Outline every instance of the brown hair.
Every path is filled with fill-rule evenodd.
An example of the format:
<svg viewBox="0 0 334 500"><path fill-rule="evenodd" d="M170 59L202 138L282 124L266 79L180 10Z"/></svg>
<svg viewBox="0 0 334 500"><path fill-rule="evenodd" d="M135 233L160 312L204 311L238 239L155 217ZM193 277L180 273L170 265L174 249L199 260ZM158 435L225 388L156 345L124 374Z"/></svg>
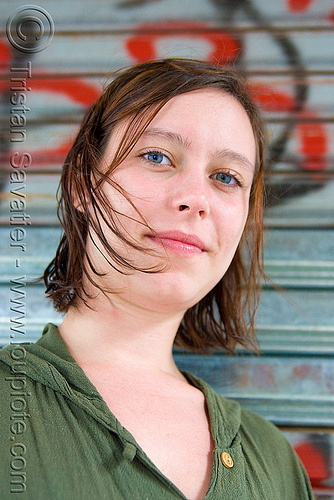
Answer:
<svg viewBox="0 0 334 500"><path fill-rule="evenodd" d="M83 285L84 274L95 286L93 275L100 275L86 253L86 240L92 227L103 247L109 264L124 273L134 269L143 272L160 272L156 269L137 269L111 247L102 230L100 220L130 247L143 250L130 241L120 232L115 215L100 186L105 181L113 183L111 172L124 160L148 125L164 105L176 95L201 89L214 88L230 94L241 103L248 115L253 129L257 149L256 168L250 198L249 213L244 232L236 252L228 270L216 286L198 303L186 311L177 333L176 343L197 352L208 352L213 349L223 348L232 353L238 343L246 347L255 347L254 318L258 303L262 273L263 164L264 160L264 143L263 122L243 78L232 70L199 61L184 59L163 59L140 64L122 71L106 88L99 99L86 114L76 139L64 163L60 184L58 214L64 233L54 258L43 274L47 296L52 299L55 309L64 313L80 299L87 303L87 295ZM101 162L111 134L117 125L126 118L131 120L112 162L106 172L101 171Z"/></svg>

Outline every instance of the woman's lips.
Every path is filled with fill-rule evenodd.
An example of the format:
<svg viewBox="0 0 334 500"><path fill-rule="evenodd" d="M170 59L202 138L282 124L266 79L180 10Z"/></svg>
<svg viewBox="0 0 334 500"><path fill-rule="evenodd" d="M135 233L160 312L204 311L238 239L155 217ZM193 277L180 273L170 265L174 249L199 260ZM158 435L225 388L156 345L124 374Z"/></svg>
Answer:
<svg viewBox="0 0 334 500"><path fill-rule="evenodd" d="M166 232L159 232L149 235L150 239L154 240L156 243L160 244L165 248L175 253L183 255L193 255L200 254L207 251L204 244L196 235L191 235L178 231L168 231Z"/></svg>

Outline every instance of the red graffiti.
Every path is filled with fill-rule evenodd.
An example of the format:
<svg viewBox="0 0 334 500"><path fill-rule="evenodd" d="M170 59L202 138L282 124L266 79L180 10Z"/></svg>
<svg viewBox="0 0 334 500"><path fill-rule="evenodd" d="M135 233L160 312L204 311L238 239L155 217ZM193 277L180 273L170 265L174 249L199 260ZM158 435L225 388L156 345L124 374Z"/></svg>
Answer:
<svg viewBox="0 0 334 500"><path fill-rule="evenodd" d="M310 6L315 0L287 0L287 6L289 11L293 13L298 13L305 12L308 10ZM329 13L328 18L328 20L333 23L334 23L334 10L333 10Z"/></svg>
<svg viewBox="0 0 334 500"><path fill-rule="evenodd" d="M303 155L302 167L306 170L311 171L324 170L329 166L326 157L329 149L328 138L324 123L315 122L317 118L316 114L304 109L302 112L298 112L296 118L302 121L297 123L295 132L300 144L299 151ZM251 92L254 99L262 108L266 112L280 112L293 113L296 108L295 98L286 93L274 90L260 83L250 85Z"/></svg>
<svg viewBox="0 0 334 500"><path fill-rule="evenodd" d="M90 105L97 99L100 93L100 89L96 85L90 84L78 78L60 78L56 76L36 77L32 76L29 80L29 95L35 92L46 92L51 98L57 95L62 95L76 104L82 105L83 110ZM33 161L32 167L37 166L62 163L67 153L71 146L71 141L65 140L62 144L56 147L43 149L43 150L32 151ZM5 76L0 82L0 91L9 91L10 87L10 74L7 74L10 64L12 56L9 45L5 40L0 40L0 68ZM38 73L38 69L33 68L32 73Z"/></svg>
<svg viewBox="0 0 334 500"><path fill-rule="evenodd" d="M100 93L100 89L93 85L76 78L70 79L63 79L55 77L57 78L40 78L32 79L31 84L32 91L44 91L52 95L62 94L75 103L81 105L85 108L93 103L98 97ZM62 163L73 142L68 140L63 142L60 146L35 152L33 154L33 163L35 166L47 163Z"/></svg>
<svg viewBox="0 0 334 500"><path fill-rule="evenodd" d="M334 9L333 9L330 14L329 17L329 21L333 23L334 23Z"/></svg>
<svg viewBox="0 0 334 500"><path fill-rule="evenodd" d="M303 12L307 11L309 7L313 2L315 0L288 0L288 8L290 12Z"/></svg>
<svg viewBox="0 0 334 500"><path fill-rule="evenodd" d="M89 84L80 79L74 78L61 78L54 77L50 78L32 78L30 86L33 91L45 91L52 94L62 94L71 100L75 103L80 104L84 106L88 106L94 102L98 98L100 91L95 85Z"/></svg>
<svg viewBox="0 0 334 500"><path fill-rule="evenodd" d="M317 448L317 446L311 443L304 442L297 445L294 448L296 452L299 456L305 467L309 476L313 487L318 487L322 485L320 484L330 476L327 465L326 460L321 450Z"/></svg>
<svg viewBox="0 0 334 500"><path fill-rule="evenodd" d="M187 39L187 44L191 43L191 37L204 40L212 46L211 51L206 58L209 61L222 64L230 63L237 58L241 50L241 44L233 37L227 33L219 31L211 31L206 23L191 22L171 21L170 22L152 23L138 25L134 35L125 42L125 46L128 53L136 62L143 62L159 57L157 45L159 41L165 38L171 38L175 37ZM153 32L145 33L143 31L151 31Z"/></svg>
<svg viewBox="0 0 334 500"><path fill-rule="evenodd" d="M0 70L2 74L7 75L9 69L11 58L11 52L9 46L9 44L5 41L1 39L0 40ZM7 90L8 86L8 78L3 78L5 79L0 79L0 92L3 92Z"/></svg>
<svg viewBox="0 0 334 500"><path fill-rule="evenodd" d="M6 41L0 39L0 69L2 69L2 70L7 68L10 62L11 58L11 54L9 46L9 44L5 42Z"/></svg>
<svg viewBox="0 0 334 500"><path fill-rule="evenodd" d="M303 167L307 170L324 170L328 167L328 163L325 158L329 148L325 125L322 123L313 122L300 123L297 128L297 133L300 137L300 142L301 144L300 151L304 156ZM301 114L301 117L306 120L311 119L309 120L318 119L315 114L305 112Z"/></svg>

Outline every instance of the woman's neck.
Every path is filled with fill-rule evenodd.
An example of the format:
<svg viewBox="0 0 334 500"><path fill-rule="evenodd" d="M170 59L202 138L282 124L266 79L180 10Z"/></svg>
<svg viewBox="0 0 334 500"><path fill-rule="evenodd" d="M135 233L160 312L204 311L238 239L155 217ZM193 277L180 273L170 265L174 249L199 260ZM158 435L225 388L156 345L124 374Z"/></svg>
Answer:
<svg viewBox="0 0 334 500"><path fill-rule="evenodd" d="M76 360L80 366L101 367L117 367L138 370L169 373L179 378L183 378L173 361L172 350L175 336L183 315L181 312L173 313L150 311L133 305L119 299L111 301L100 293L95 299L89 301L90 308L81 302L78 307L72 306L59 327L59 331L71 354Z"/></svg>

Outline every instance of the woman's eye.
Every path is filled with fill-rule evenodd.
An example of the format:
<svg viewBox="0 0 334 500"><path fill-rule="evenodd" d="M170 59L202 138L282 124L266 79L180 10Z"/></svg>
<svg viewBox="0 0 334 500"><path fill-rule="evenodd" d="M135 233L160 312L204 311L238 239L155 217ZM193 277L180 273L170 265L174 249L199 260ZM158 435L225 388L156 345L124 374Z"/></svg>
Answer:
<svg viewBox="0 0 334 500"><path fill-rule="evenodd" d="M167 156L161 153L156 151L152 151L144 154L143 157L149 161L149 162L157 164L170 165L170 161Z"/></svg>
<svg viewBox="0 0 334 500"><path fill-rule="evenodd" d="M238 184L238 181L232 175L222 172L218 172L220 173L215 174L215 179L224 184L229 185L233 184L234 185Z"/></svg>

